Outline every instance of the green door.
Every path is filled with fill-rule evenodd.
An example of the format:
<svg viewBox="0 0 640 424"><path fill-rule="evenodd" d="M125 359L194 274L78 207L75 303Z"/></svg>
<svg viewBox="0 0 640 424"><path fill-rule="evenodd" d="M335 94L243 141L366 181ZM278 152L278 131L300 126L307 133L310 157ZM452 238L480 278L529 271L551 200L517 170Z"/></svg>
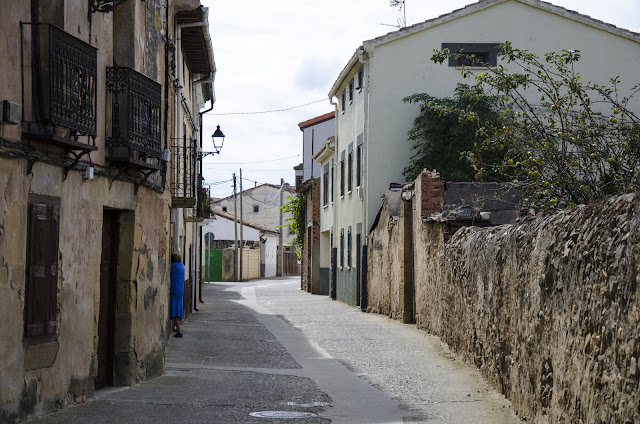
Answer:
<svg viewBox="0 0 640 424"><path fill-rule="evenodd" d="M222 250L206 250L205 259L205 281L212 281L217 282L222 281Z"/></svg>

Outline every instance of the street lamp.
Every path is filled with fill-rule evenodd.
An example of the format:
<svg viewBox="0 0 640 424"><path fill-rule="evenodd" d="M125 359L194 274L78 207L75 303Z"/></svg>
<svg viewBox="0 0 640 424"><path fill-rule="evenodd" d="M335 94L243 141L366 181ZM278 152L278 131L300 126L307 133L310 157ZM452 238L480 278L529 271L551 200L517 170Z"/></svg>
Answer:
<svg viewBox="0 0 640 424"><path fill-rule="evenodd" d="M225 137L224 133L220 129L220 125L217 125L217 129L212 135L213 151L207 152L201 152L202 157L204 157L215 154L219 154L223 146ZM218 146L216 138L218 139L220 144Z"/></svg>

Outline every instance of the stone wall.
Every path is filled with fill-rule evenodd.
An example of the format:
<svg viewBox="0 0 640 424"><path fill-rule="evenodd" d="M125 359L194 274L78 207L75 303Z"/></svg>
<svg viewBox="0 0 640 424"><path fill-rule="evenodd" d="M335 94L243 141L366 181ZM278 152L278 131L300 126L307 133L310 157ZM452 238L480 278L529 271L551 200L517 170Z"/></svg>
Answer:
<svg viewBox="0 0 640 424"><path fill-rule="evenodd" d="M416 320L418 326L441 337L450 347L476 366L490 382L511 400L517 413L528 421L538 422L631 423L640 421L640 372L637 365L640 352L640 296L638 292L640 249L640 195L628 195L563 212L544 219L524 220L516 224L486 228L468 227L460 229L445 243L446 223L425 219L419 189L414 198L413 231ZM382 281L373 280L374 262L386 260L379 250L382 245L388 253L401 248L401 241L393 237L393 230L384 238L385 225L380 225L369 239L369 311L388 313L398 306L385 306L376 293L383 293ZM398 282L392 281L386 288L390 293ZM422 187L419 177L414 187ZM398 297L389 296L393 302L399 302ZM388 272L390 279L397 279L392 272Z"/></svg>
<svg viewBox="0 0 640 424"><path fill-rule="evenodd" d="M320 242L320 179L316 178L305 182L304 191L302 191L305 201L305 214L306 230L303 238L303 242L301 289L314 294L329 294L323 289L329 285L322 285L320 279L320 260L319 256Z"/></svg>
<svg viewBox="0 0 640 424"><path fill-rule="evenodd" d="M638 292L638 261L640 257L640 195L629 195L562 213L546 219L482 230L467 228L456 233L442 251L442 256L416 265L417 289L426 313L418 318L419 325L437 334L455 350L462 353L511 399L517 412L537 422L638 422L640 418L640 375L637 364L640 353L640 300ZM429 262L441 262L435 268ZM428 234L434 229L424 228Z"/></svg>

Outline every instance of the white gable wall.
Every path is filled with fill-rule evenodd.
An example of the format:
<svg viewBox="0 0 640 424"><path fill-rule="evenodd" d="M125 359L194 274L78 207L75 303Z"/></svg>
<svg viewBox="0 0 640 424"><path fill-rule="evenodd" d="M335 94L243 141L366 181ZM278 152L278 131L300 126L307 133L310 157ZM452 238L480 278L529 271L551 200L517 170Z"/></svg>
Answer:
<svg viewBox="0 0 640 424"><path fill-rule="evenodd" d="M460 70L445 64L435 64L430 60L434 49L440 49L443 43L499 43L509 40L515 48L528 49L540 55L547 52L573 49L581 51L582 55L578 68L584 80L605 83L613 76L620 75L626 88L639 80L640 44L617 35L511 0L394 41L378 45L370 52L371 43L364 43L370 55L367 154L368 191L367 196L367 228L371 224L381 204L380 199L391 182L405 181L402 172L411 155L407 134L419 112L419 106L402 104L402 98L415 93L425 92L438 97L451 96L458 83L474 83L461 77ZM345 125L348 133L353 124L345 120L346 116L339 116L339 126ZM634 106L636 110L640 109L640 99L636 99Z"/></svg>

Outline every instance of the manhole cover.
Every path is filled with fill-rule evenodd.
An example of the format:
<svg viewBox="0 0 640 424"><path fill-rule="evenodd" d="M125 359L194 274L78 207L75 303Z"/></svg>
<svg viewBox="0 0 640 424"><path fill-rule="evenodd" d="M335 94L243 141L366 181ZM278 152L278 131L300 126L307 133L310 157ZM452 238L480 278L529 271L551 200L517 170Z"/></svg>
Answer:
<svg viewBox="0 0 640 424"><path fill-rule="evenodd" d="M250 416L256 417L267 418L293 418L291 419L300 418L308 418L317 416L316 414L308 412L286 411L262 411L250 413Z"/></svg>

